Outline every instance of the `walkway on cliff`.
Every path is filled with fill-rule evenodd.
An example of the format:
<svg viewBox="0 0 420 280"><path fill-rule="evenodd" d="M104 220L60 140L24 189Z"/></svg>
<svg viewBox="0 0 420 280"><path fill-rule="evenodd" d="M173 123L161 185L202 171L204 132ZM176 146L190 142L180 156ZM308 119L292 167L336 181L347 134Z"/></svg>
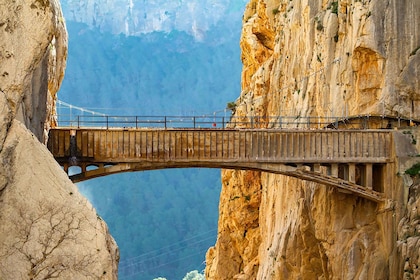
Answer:
<svg viewBox="0 0 420 280"><path fill-rule="evenodd" d="M256 170L286 175L335 187L344 192L349 192L374 201L383 201L383 187L387 166L392 161L393 141L392 130L387 129L394 122L401 122L400 119L370 116L343 119L291 118L277 116L269 117L207 117L149 117L139 116L129 117L99 116L79 117L71 123L52 129L49 136L48 147L60 165L68 172L70 166L80 166L80 173L69 176L75 182L122 172L170 168L202 167Z"/></svg>

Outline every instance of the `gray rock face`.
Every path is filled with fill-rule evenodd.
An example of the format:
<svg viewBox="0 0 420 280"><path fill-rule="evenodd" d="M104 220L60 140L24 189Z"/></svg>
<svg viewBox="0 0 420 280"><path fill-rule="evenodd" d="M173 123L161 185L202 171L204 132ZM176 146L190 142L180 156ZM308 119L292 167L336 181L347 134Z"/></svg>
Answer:
<svg viewBox="0 0 420 280"><path fill-rule="evenodd" d="M0 203L0 279L44 279L54 277L64 279L117 279L118 249L105 224L98 216L87 200L83 198L41 142L46 142L49 127L54 124L54 116L56 93L63 77L67 54L67 34L59 3L55 0L44 1L0 0Z"/></svg>
<svg viewBox="0 0 420 280"><path fill-rule="evenodd" d="M63 78L67 54L67 34L58 1L36 1L30 5L24 1L3 1L0 16L0 90L2 94L0 108L8 108L0 115L7 116L7 122L2 122L2 127L0 135L0 147L4 140L6 129L12 119L17 117L28 126L41 141L45 140L45 131L48 127L54 106L55 95Z"/></svg>
<svg viewBox="0 0 420 280"><path fill-rule="evenodd" d="M19 121L15 120L9 129L0 157L2 163L0 171L0 224L0 279L47 279L58 276L59 279L117 279L117 265L119 256L118 249L105 224L97 214L89 202L78 192L77 188L69 179L52 157L46 147L38 141Z"/></svg>

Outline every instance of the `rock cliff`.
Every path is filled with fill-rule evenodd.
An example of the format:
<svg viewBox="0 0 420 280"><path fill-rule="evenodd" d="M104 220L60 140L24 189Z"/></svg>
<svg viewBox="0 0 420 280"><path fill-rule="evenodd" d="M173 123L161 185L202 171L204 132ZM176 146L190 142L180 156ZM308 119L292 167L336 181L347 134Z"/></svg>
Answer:
<svg viewBox="0 0 420 280"><path fill-rule="evenodd" d="M63 77L67 53L67 34L59 3L55 0L39 0L30 2L21 0L12 1L0 0L0 178L0 279L45 279L49 278L72 279L117 279L118 249L105 224L98 216L88 201L80 195L77 189L67 177L42 143L46 141L49 127L54 124L54 113L56 93Z"/></svg>
<svg viewBox="0 0 420 280"><path fill-rule="evenodd" d="M381 114L420 118L420 86L419 82L420 60L419 1L331 0L314 1L304 0L250 0L244 14L241 42L243 67L241 95L236 102L236 116L258 115L309 116L317 117L348 116L363 114ZM391 205L380 207L374 203L351 195L340 193L328 187L283 176L251 171L223 171L218 236L215 246L207 251L206 279L401 279L403 275L412 279L418 275L418 264L417 212L418 198L416 185L404 176L399 177L409 165L402 161L387 171L383 192L394 201ZM398 145L411 145L407 138Z"/></svg>

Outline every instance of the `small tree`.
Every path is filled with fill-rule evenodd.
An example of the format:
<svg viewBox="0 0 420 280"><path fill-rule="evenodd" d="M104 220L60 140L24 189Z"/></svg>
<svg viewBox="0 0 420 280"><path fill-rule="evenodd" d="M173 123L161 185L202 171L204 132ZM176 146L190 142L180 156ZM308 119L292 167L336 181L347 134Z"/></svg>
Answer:
<svg viewBox="0 0 420 280"><path fill-rule="evenodd" d="M235 102L228 102L226 108L226 109L234 111L235 110L237 105L236 104Z"/></svg>

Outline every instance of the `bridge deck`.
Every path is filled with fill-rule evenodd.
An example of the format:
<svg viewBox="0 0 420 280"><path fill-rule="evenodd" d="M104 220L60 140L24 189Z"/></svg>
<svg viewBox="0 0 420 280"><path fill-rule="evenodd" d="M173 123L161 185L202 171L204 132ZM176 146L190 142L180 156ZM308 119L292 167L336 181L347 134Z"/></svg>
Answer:
<svg viewBox="0 0 420 280"><path fill-rule="evenodd" d="M71 156L76 156L85 160L89 159L92 163L129 162L143 160L157 161L174 159L178 161L205 160L211 160L215 159L236 162L252 162L256 161L282 163L346 163L350 162L355 163L385 163L390 157L391 134L384 130L313 130L309 131L295 130L245 130L221 129L207 130L197 129L193 130L185 129L132 129L128 130L120 129L76 129L63 128L51 130L48 145L54 156L60 160L67 160ZM74 134L77 154L71 155L71 138L72 130Z"/></svg>
<svg viewBox="0 0 420 280"><path fill-rule="evenodd" d="M86 179L118 172L176 167L210 167L221 168L254 169L294 176L285 166L293 167L310 166L313 170L317 165L326 166L333 177L339 177L338 165L350 166L349 171L344 171L343 179L353 183L357 182L353 166L363 166L364 173L372 174L372 165L384 165L390 161L392 136L389 130L292 130L270 129L141 129L57 128L50 131L48 146L57 161L67 169L70 165L78 165L82 167L82 174L79 179ZM107 170L105 166L116 164L126 166ZM87 167L91 165L98 166L99 170L88 172ZM367 188L372 188L372 179L367 179ZM307 175L301 174L300 178L307 179ZM329 179L323 178L326 183Z"/></svg>

